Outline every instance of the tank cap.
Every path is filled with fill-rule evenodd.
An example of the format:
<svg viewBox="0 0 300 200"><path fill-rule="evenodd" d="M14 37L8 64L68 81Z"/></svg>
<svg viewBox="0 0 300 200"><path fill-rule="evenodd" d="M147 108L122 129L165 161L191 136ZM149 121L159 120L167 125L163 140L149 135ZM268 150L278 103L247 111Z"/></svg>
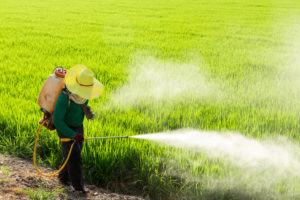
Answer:
<svg viewBox="0 0 300 200"><path fill-rule="evenodd" d="M55 70L55 74L57 77L64 78L66 73L67 73L67 70L60 66L58 66L53 70Z"/></svg>

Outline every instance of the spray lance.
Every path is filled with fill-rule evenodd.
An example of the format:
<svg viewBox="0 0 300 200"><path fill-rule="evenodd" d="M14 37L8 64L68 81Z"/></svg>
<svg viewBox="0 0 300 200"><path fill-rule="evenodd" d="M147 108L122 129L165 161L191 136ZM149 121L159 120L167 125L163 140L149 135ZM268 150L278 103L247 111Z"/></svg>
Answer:
<svg viewBox="0 0 300 200"><path fill-rule="evenodd" d="M91 140L106 139L112 139L125 138L129 138L129 136L112 136L110 137L96 137L88 138L84 138L84 140ZM67 138L61 138L60 141L63 142L68 142L73 141L73 139Z"/></svg>
<svg viewBox="0 0 300 200"><path fill-rule="evenodd" d="M36 155L37 145L39 137L42 127L46 127L50 131L55 129L52 119L53 119L53 114L56 102L65 85L64 78L67 70L59 66L53 70L52 74L48 77L43 86L38 99L38 103L41 108L41 110L44 114L43 118L39 122L40 125L35 142L33 157L34 166L37 172L42 176L51 177L56 175L63 170L67 163L69 159L74 145L76 141L72 139L68 138L61 138L61 142L69 142L73 141L72 146L71 144L70 150L67 157L65 161L59 170L54 173L50 174L46 174L41 172L38 168L36 162ZM84 138L84 140L110 139L127 138L129 136L113 136L111 137L100 137ZM83 107L84 113L86 108ZM68 109L70 105L69 103ZM93 118L93 113L92 116Z"/></svg>

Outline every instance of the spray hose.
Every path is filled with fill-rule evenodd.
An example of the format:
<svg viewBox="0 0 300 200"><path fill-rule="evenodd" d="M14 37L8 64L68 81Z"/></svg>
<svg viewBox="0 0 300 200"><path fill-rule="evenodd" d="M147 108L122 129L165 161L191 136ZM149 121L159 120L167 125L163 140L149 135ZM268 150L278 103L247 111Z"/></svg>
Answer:
<svg viewBox="0 0 300 200"><path fill-rule="evenodd" d="M39 130L38 131L36 139L34 148L33 157L34 166L36 170L38 173L39 174L43 176L50 177L54 176L61 172L63 170L67 163L70 157L74 144L74 143L71 145L70 150L67 157L65 161L61 167L57 172L50 174L46 174L41 172L37 166L36 161L36 153L37 145L40 133L43 126L46 121L44 121L40 126Z"/></svg>
<svg viewBox="0 0 300 200"><path fill-rule="evenodd" d="M37 166L36 161L36 153L37 145L40 133L43 126L46 121L44 121L40 126L40 127L38 131L36 139L34 148L33 157L34 166L39 175L47 177L51 177L56 175L62 171L68 162L75 143L76 142L72 139L68 138L61 138L60 141L63 142L68 142L73 141L72 145L71 146L67 157L65 161L62 165L59 170L54 173L50 174L46 174L41 172ZM116 136L112 137L100 137L88 138L84 138L84 140L102 139L106 139L123 138L128 138L128 136Z"/></svg>

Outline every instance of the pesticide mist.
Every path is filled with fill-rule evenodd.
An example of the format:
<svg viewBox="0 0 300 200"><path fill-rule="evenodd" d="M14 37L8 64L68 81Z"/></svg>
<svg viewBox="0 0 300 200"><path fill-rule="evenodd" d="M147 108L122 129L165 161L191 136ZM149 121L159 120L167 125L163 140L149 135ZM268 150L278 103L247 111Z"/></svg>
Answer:
<svg viewBox="0 0 300 200"><path fill-rule="evenodd" d="M202 67L192 63L182 63L160 62L150 57L143 59L138 59L137 63L130 68L128 82L123 86L115 91L112 97L112 104L125 107L139 104L145 101L153 103L158 103L164 100L175 102L175 101L187 98L202 99L213 93L216 89L214 84L208 81L208 79L204 72L199 69Z"/></svg>
<svg viewBox="0 0 300 200"><path fill-rule="evenodd" d="M204 186L211 190L222 190L226 187L246 193L246 189L257 197L269 199L292 199L300 194L296 186L299 186L299 182L295 182L296 178L300 178L300 148L295 144L285 138L279 138L260 141L248 138L238 133L230 133L208 132L195 130L184 129L168 133L160 133L134 136L134 138L149 140L179 148L192 150L198 153L203 153L209 158L215 160L221 160L228 163L232 167L238 169L224 177L196 177L183 171L174 173L170 170L168 173L175 175L181 172L185 178L197 183L197 181L207 182ZM189 158L189 164L195 167L202 165L201 161L198 161L193 158ZM171 170L176 163L176 161L166 161Z"/></svg>

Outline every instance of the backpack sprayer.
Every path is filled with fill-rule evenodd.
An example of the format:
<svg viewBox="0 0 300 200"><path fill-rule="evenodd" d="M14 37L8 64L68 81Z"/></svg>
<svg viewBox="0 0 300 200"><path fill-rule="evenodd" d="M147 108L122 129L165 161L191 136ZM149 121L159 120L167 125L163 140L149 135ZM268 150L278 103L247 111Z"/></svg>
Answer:
<svg viewBox="0 0 300 200"><path fill-rule="evenodd" d="M38 103L41 108L41 110L44 114L42 119L39 121L40 127L38 131L36 139L34 148L33 157L34 166L37 172L42 176L51 177L56 175L63 170L67 163L70 157L75 141L69 138L61 138L60 141L63 142L69 142L74 141L70 148L68 155L65 161L57 172L50 174L45 174L41 172L38 168L36 164L36 153L37 145L39 137L42 127L44 127L51 131L56 129L53 123L53 114L56 102L58 98L64 87L65 83L64 78L67 72L67 70L59 66L53 70L52 74L48 77L43 86L39 96ZM123 138L128 138L128 136L114 136L110 137L102 137L84 138L84 140L110 139Z"/></svg>

